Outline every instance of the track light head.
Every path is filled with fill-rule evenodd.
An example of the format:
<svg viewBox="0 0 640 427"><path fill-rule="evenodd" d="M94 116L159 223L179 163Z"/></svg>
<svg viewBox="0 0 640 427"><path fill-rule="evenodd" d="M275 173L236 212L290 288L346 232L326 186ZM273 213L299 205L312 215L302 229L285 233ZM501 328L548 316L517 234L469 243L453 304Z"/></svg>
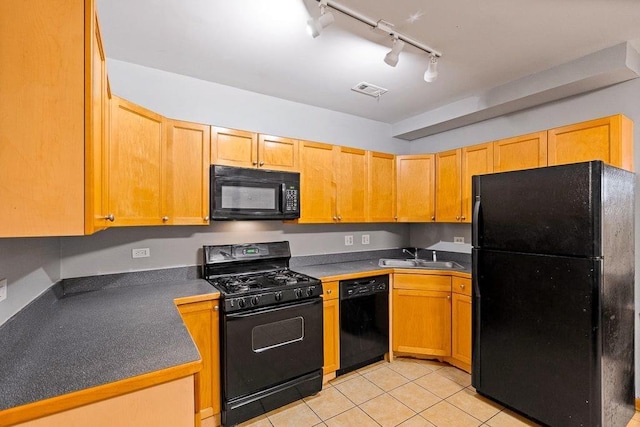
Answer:
<svg viewBox="0 0 640 427"><path fill-rule="evenodd" d="M318 37L324 28L328 26L335 21L335 17L330 11L326 11L326 6L321 4L320 6L321 10L321 15L317 18L310 18L307 22L307 30L309 34L314 38Z"/></svg>
<svg viewBox="0 0 640 427"><path fill-rule="evenodd" d="M437 56L432 54L430 57L428 68L424 74L424 80L429 83L435 81L438 75L437 66L438 58Z"/></svg>
<svg viewBox="0 0 640 427"><path fill-rule="evenodd" d="M387 53L384 59L385 63L395 68L399 60L399 55L405 46L405 42L396 37L393 38L393 43L391 51Z"/></svg>

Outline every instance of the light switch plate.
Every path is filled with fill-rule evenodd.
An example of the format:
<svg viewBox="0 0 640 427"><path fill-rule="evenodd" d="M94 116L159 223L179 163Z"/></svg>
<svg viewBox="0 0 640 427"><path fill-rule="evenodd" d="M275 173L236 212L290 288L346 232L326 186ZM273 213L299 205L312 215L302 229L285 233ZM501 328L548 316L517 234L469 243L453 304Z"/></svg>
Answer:
<svg viewBox="0 0 640 427"><path fill-rule="evenodd" d="M3 279L1 280L0 281L0 301L2 301L6 299L7 297L7 279Z"/></svg>

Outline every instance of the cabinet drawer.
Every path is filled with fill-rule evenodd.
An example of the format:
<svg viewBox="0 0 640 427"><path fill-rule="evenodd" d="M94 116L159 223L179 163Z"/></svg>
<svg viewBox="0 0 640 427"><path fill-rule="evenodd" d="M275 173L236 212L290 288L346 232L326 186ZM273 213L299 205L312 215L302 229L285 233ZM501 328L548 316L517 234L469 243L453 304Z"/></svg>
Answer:
<svg viewBox="0 0 640 427"><path fill-rule="evenodd" d="M393 285L394 289L405 289L439 291L451 292L451 277L447 275L429 275L407 274L398 273L393 275Z"/></svg>
<svg viewBox="0 0 640 427"><path fill-rule="evenodd" d="M339 296L339 282L337 281L332 281L330 282L323 282L323 298L326 302L328 300L337 299Z"/></svg>
<svg viewBox="0 0 640 427"><path fill-rule="evenodd" d="M452 291L456 293L470 296L472 295L471 280L467 278L453 277L452 280Z"/></svg>

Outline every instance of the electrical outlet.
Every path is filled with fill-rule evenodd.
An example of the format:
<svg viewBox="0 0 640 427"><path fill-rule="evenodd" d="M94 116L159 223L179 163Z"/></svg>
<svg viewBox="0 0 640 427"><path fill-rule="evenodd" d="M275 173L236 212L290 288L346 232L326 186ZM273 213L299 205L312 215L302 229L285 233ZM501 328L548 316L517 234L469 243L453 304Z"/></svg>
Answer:
<svg viewBox="0 0 640 427"><path fill-rule="evenodd" d="M138 248L136 249L132 249L132 258L139 258L150 257L150 249L148 248Z"/></svg>
<svg viewBox="0 0 640 427"><path fill-rule="evenodd" d="M454 243L464 244L464 237L454 237Z"/></svg>
<svg viewBox="0 0 640 427"><path fill-rule="evenodd" d="M353 239L353 235L346 235L345 238L345 246L352 246L354 243Z"/></svg>
<svg viewBox="0 0 640 427"><path fill-rule="evenodd" d="M6 299L7 297L7 279L3 279L1 280L0 281L0 301L2 301Z"/></svg>
<svg viewBox="0 0 640 427"><path fill-rule="evenodd" d="M363 234L361 240L362 245L366 245L370 244L370 235L368 234Z"/></svg>

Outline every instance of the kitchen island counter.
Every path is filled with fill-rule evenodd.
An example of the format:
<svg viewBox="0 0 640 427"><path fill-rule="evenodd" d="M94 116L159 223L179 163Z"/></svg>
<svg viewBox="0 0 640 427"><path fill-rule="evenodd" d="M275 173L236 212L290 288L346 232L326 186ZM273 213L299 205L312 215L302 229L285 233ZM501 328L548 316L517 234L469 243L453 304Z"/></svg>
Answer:
<svg viewBox="0 0 640 427"><path fill-rule="evenodd" d="M194 373L200 370L200 356L181 318L174 301L183 298L188 301L217 299L220 295L208 282L198 279L186 280L168 280L128 286L103 287L96 291L64 293L62 284L56 284L0 328L0 426L24 406L32 403L126 380L158 372L165 381Z"/></svg>

